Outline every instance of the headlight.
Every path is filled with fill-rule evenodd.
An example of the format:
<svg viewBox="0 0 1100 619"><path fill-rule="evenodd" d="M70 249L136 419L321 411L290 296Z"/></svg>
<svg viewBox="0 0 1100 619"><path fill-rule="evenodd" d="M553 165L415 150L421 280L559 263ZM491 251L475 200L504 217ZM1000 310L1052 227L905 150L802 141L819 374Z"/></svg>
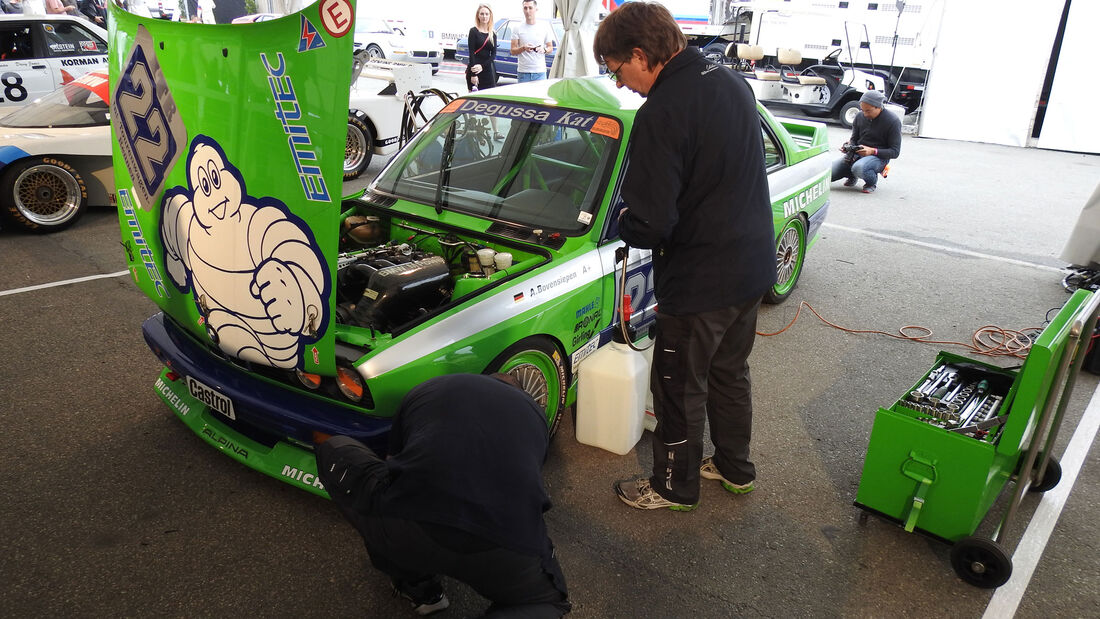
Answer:
<svg viewBox="0 0 1100 619"><path fill-rule="evenodd" d="M354 369L344 366L338 366L336 379L339 389L344 396L353 402L360 402L364 394L364 386L361 376Z"/></svg>
<svg viewBox="0 0 1100 619"><path fill-rule="evenodd" d="M300 370L295 370L295 376L301 385L311 390L315 390L320 387L322 379L320 375L307 373Z"/></svg>

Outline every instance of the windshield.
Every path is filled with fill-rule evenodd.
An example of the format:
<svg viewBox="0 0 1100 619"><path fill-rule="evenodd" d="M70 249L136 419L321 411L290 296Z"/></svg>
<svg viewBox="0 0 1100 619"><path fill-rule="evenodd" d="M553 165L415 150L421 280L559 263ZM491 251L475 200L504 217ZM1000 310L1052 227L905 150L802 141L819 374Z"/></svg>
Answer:
<svg viewBox="0 0 1100 619"><path fill-rule="evenodd" d="M384 20L375 18L360 17L356 20L355 31L362 33L379 33L392 34L393 30Z"/></svg>
<svg viewBox="0 0 1100 619"><path fill-rule="evenodd" d="M79 81L71 82L9 114L0 119L0 125L9 127L30 128L75 127L96 126L109 124L108 104L105 100L93 92L92 79L99 79L106 83L106 77L97 78L86 76Z"/></svg>
<svg viewBox="0 0 1100 619"><path fill-rule="evenodd" d="M427 125L373 183L373 191L437 207L482 216L530 228L570 232L583 231L592 221L619 149L620 121L603 115L525 104L516 104L483 100L457 99Z"/></svg>

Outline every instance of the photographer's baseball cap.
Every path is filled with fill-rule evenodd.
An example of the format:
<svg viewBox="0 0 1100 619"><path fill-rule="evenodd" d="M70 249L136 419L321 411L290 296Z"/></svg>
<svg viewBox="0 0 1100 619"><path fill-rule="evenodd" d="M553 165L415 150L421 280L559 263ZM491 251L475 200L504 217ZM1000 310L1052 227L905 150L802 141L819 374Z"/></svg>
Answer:
<svg viewBox="0 0 1100 619"><path fill-rule="evenodd" d="M876 90L872 90L864 93L860 99L860 103L867 103L878 108L882 108L885 96L882 92Z"/></svg>

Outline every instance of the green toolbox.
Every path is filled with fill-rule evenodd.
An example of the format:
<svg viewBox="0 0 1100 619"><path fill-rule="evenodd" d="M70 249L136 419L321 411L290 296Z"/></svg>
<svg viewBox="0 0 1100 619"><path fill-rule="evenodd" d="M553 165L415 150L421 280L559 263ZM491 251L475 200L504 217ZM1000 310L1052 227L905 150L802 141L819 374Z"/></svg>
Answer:
<svg viewBox="0 0 1100 619"><path fill-rule="evenodd" d="M1088 343L1081 333L1092 334L1100 307L1100 295L1078 289L1036 340L1019 370L1009 370L941 351L931 369L905 394L890 407L877 410L855 504L867 511L901 524L907 532L918 531L954 544L951 563L961 578L977 586L992 588L1007 582L1013 567L1000 542L1026 491L1043 492L1056 486L1062 474L1058 462L1049 455ZM993 539L974 535L1009 480L1015 481L1014 493Z"/></svg>

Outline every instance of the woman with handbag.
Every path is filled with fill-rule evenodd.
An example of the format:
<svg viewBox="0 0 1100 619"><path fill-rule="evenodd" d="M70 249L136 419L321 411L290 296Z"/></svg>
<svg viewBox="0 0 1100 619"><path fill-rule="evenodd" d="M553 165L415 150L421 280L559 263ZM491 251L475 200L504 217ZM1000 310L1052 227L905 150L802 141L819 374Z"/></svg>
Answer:
<svg viewBox="0 0 1100 619"><path fill-rule="evenodd" d="M479 4L475 16L475 26L470 29L468 36L468 48L471 52L469 57L468 66L465 72L468 91L473 92L495 87L497 83L497 77L494 65L495 54L497 45L496 35L493 30L494 18L491 7L487 4ZM502 140L504 136L496 130L496 118L492 118L495 140Z"/></svg>
<svg viewBox="0 0 1100 619"><path fill-rule="evenodd" d="M471 51L466 72L467 87L471 91L480 90L495 87L497 78L494 66L494 62L496 47L496 37L493 28L493 11L487 4L480 4L475 15L475 26L470 29L468 36L468 47Z"/></svg>

